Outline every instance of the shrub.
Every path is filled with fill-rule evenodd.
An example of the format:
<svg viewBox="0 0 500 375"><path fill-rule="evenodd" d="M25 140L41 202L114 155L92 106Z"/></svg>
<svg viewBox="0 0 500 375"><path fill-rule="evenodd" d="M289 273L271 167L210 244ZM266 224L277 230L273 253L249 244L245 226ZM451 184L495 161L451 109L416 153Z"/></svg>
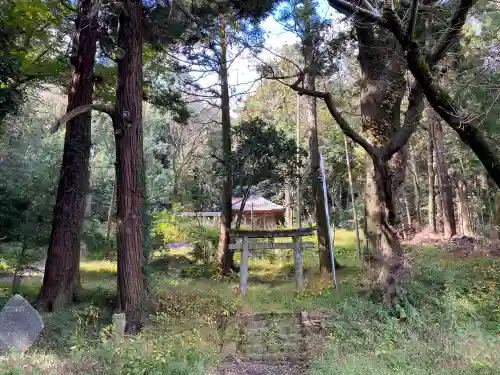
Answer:
<svg viewBox="0 0 500 375"><path fill-rule="evenodd" d="M217 248L219 236L218 228L202 225L188 219L177 217L170 213L164 210L155 214L153 220L152 235L154 239L155 248L161 248L165 243L174 242L188 242L194 245L192 254L196 261L202 261L206 264L213 260Z"/></svg>
<svg viewBox="0 0 500 375"><path fill-rule="evenodd" d="M154 241L155 248L162 247L165 243L174 242L183 242L187 240L185 233L182 228L185 223L182 219L177 217L170 213L165 210L153 214L153 218L152 233Z"/></svg>

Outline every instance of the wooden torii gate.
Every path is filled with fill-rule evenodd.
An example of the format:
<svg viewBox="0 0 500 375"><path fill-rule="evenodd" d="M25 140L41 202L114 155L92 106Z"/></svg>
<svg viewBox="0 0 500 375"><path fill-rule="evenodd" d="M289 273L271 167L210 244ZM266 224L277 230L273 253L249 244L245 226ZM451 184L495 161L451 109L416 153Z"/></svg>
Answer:
<svg viewBox="0 0 500 375"><path fill-rule="evenodd" d="M293 249L295 274L296 289L300 291L303 287L303 275L302 256L301 252L302 248L313 248L316 246L311 242L303 242L301 237L311 235L316 231L316 227L309 227L307 228L265 231L267 230L250 231L248 230L235 230L231 232L231 238L242 238L242 242L229 244L229 248L233 250L241 250L240 273L240 293L244 296L247 288L248 272L248 262L250 250L261 249ZM271 240L275 238L292 238L293 242L276 243ZM260 242L249 242L250 238L270 239L270 241L264 243Z"/></svg>

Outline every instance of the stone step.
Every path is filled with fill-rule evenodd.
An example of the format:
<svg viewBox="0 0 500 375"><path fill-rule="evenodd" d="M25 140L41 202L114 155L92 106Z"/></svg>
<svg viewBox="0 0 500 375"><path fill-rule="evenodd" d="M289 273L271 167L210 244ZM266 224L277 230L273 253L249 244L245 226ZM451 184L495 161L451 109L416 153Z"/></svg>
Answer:
<svg viewBox="0 0 500 375"><path fill-rule="evenodd" d="M261 344L254 344L241 346L238 350L239 353L250 355L255 354L275 354L292 353L296 353L301 351L301 345L296 345L274 344L269 344L267 345L263 343Z"/></svg>
<svg viewBox="0 0 500 375"><path fill-rule="evenodd" d="M302 321L297 319L290 320L286 319L287 320L273 320L269 321L263 320L252 320L245 325L240 325L243 327L247 329L258 329L271 326L300 326L302 325Z"/></svg>
<svg viewBox="0 0 500 375"><path fill-rule="evenodd" d="M292 319L294 318L300 320L301 316L301 312L295 313L297 312L266 312L264 313L254 313L252 316L254 320L262 320L283 319Z"/></svg>
<svg viewBox="0 0 500 375"><path fill-rule="evenodd" d="M297 334L279 335L271 335L267 336L263 335L253 336L246 336L241 338L242 344L250 344L269 343L273 342L280 343L287 343L300 344L303 340L303 335L295 333Z"/></svg>
<svg viewBox="0 0 500 375"><path fill-rule="evenodd" d="M308 360L308 356L304 353L296 353L292 354L286 353L281 354L250 354L243 357L247 360L254 361L263 361L267 363L278 363L282 361L285 361L289 363L298 363L303 362Z"/></svg>
<svg viewBox="0 0 500 375"><path fill-rule="evenodd" d="M295 334L302 332L302 327L294 326L283 326L281 327L267 327L247 329L245 330L244 331L247 336L252 336L265 334L271 332L277 333L282 335Z"/></svg>

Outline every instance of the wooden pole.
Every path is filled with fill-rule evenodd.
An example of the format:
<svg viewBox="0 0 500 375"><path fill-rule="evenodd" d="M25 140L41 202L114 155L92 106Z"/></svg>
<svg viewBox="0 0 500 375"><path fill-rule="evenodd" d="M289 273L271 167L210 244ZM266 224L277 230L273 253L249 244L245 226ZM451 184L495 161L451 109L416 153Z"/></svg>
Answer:
<svg viewBox="0 0 500 375"><path fill-rule="evenodd" d="M240 292L242 296L245 296L247 284L248 274L248 268L249 248L249 244L248 237L246 236L244 237L243 238L243 246L241 255L240 270Z"/></svg>
<svg viewBox="0 0 500 375"><path fill-rule="evenodd" d="M355 202L355 198L352 179L352 174L350 162L350 158L348 150L348 143L347 138L344 134L344 138L346 157L346 161L348 173L348 179L351 198L352 205L353 217L355 228L356 240L356 244L357 256L358 260L362 260L362 254L361 250L360 241L358 221L357 212Z"/></svg>
<svg viewBox="0 0 500 375"><path fill-rule="evenodd" d="M324 198L325 211L326 217L328 234L329 238L329 251L330 259L332 267L332 281L336 289L337 287L336 273L335 266L335 260L333 250L333 243L332 234L328 204L326 185L326 176L325 172L324 161L320 151L320 168L322 175L322 179Z"/></svg>
<svg viewBox="0 0 500 375"><path fill-rule="evenodd" d="M296 284L296 289L300 292L303 288L303 271L302 267L301 244L301 239L300 234L296 234L294 237L295 246L293 251L294 257L295 278Z"/></svg>

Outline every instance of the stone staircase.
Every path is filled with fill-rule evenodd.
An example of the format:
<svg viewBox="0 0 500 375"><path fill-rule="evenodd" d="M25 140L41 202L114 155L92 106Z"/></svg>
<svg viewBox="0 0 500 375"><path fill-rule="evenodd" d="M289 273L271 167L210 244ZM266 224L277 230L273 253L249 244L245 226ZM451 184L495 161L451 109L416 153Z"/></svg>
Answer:
<svg viewBox="0 0 500 375"><path fill-rule="evenodd" d="M286 361L291 362L305 362L320 347L325 332L324 327L325 315L303 312L297 313L261 313L238 317L229 321L225 328L222 349L223 354L227 357L238 358L242 360L274 362Z"/></svg>

